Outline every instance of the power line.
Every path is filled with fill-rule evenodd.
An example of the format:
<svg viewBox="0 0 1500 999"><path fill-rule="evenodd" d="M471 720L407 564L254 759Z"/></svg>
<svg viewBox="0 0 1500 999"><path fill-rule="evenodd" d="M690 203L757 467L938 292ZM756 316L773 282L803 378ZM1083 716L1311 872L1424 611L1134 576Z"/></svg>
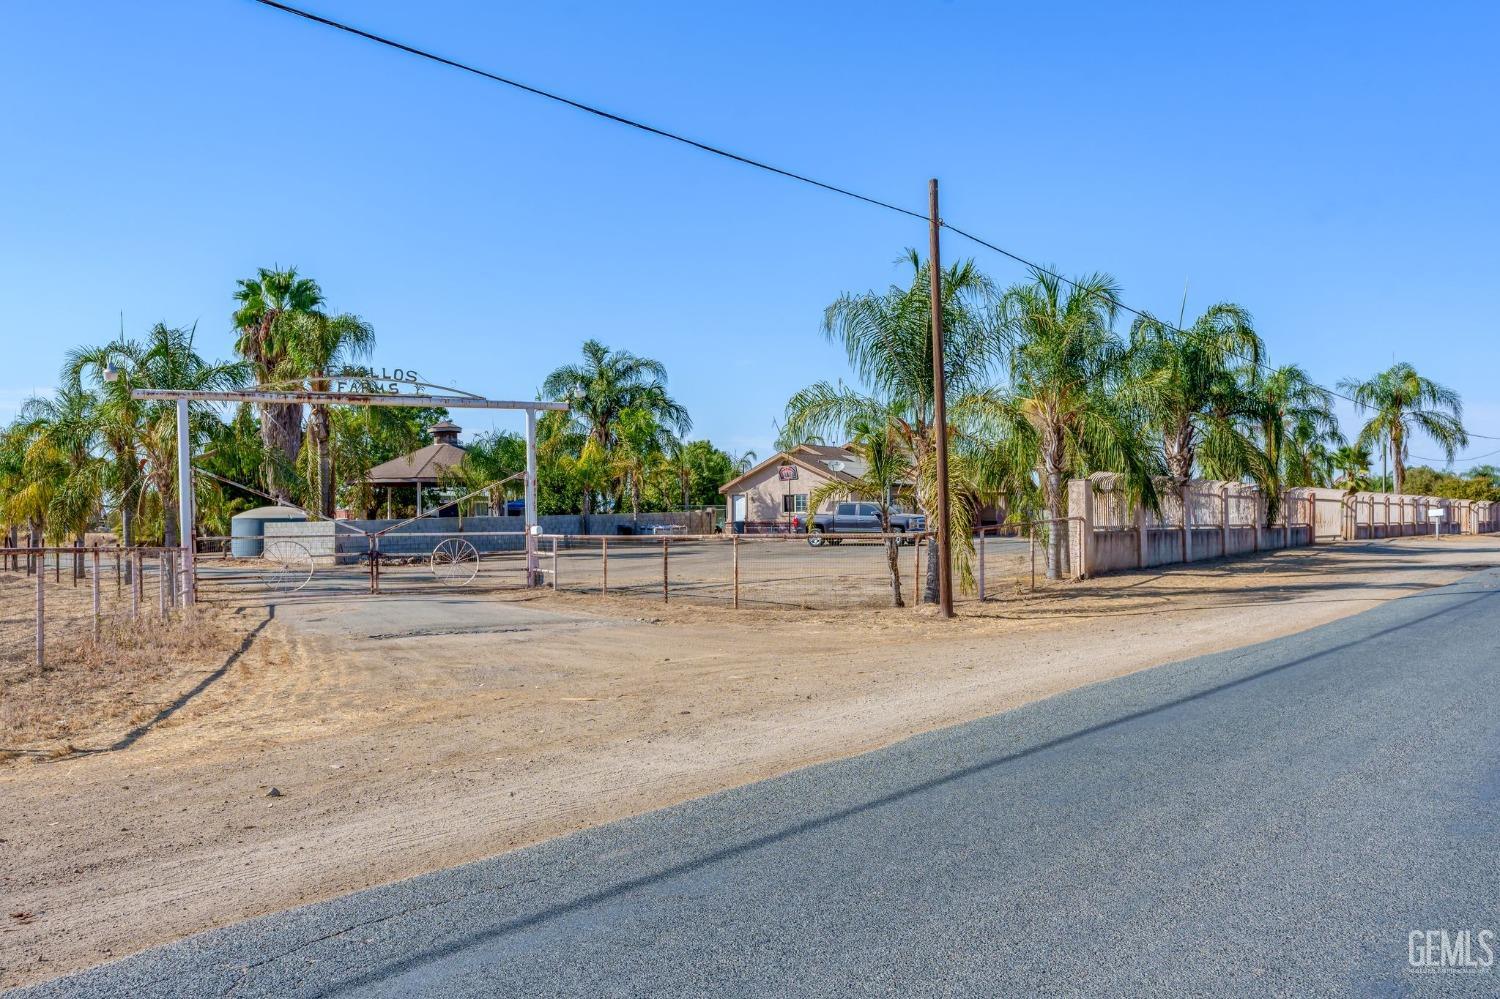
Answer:
<svg viewBox="0 0 1500 999"><path fill-rule="evenodd" d="M1409 455L1410 458L1421 461L1451 463L1455 462L1472 461L1500 455L1500 449L1483 454L1475 455L1461 455L1455 456L1451 459L1445 458L1437 458L1415 455ZM1483 436L1481 435L1469 435L1472 436Z"/></svg>
<svg viewBox="0 0 1500 999"><path fill-rule="evenodd" d="M788 178L927 222L926 215L822 181L720 148L671 131L654 126L455 60L295 7L272 0L254 0L262 5L431 61L559 103L577 110L749 166Z"/></svg>
<svg viewBox="0 0 1500 999"><path fill-rule="evenodd" d="M262 5L349 34L404 53L477 76L652 135L674 141L698 150L925 222L929 221L927 215L830 183L758 160L634 119L456 60L275 0L253 0ZM1078 281L939 219L939 225L968 240L1002 255L1036 272L1063 282L1076 289L1080 287ZM1112 296L1104 296L1114 307L1188 338L1203 341L1202 336L1130 306ZM1267 362L1229 350L1230 355L1269 371L1276 370ZM1316 386L1331 396L1364 408L1356 399L1324 386ZM1470 438L1500 440L1500 436L1469 433Z"/></svg>

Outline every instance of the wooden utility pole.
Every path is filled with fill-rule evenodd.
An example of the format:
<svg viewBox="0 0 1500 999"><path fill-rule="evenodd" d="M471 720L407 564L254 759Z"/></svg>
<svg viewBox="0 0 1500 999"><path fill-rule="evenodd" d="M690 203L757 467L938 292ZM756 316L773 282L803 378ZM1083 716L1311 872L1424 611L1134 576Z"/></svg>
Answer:
<svg viewBox="0 0 1500 999"><path fill-rule="evenodd" d="M938 182L936 178L929 180L929 200L932 361L934 385L934 430L936 454L938 575L939 605L943 617L950 618L954 615L953 607L951 557L949 529L948 437L947 433L941 283L940 242L941 222L938 207Z"/></svg>

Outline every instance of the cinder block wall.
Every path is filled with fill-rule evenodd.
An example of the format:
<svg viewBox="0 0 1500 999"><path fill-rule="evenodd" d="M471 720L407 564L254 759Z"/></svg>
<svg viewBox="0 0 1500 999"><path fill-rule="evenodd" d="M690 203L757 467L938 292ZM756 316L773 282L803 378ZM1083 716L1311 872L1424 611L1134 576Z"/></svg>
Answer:
<svg viewBox="0 0 1500 999"><path fill-rule="evenodd" d="M383 554L407 557L430 553L444 538L461 537L482 553L524 549L524 516L497 516L493 517L429 517L407 523L397 520L347 520L336 526L331 521L295 522L267 524L266 539L285 538L303 544L312 556L354 558L369 551L367 534L395 528L380 538L379 547ZM594 514L586 519L590 535L617 535L623 526L640 533L648 533L652 525L681 525L687 534L704 534L712 532L711 513L701 511L638 514ZM537 519L544 534L575 535L582 533L582 517L575 515L546 515Z"/></svg>

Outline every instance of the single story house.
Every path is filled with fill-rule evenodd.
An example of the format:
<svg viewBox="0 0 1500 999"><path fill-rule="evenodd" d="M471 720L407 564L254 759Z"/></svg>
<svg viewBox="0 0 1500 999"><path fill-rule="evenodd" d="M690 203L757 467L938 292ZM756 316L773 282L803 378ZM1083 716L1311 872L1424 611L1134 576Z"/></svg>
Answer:
<svg viewBox="0 0 1500 999"><path fill-rule="evenodd" d="M726 531L734 531L738 523L745 524L737 530L750 533L782 532L807 529L809 496L824 483L859 479L865 472L864 460L847 448L822 445L803 444L773 455L720 487L720 493L726 497ZM1004 508L997 504L984 504L975 511L975 525L995 524L1004 521ZM894 505L910 509L911 483L904 483ZM817 512L832 512L837 495L826 500Z"/></svg>
<svg viewBox="0 0 1500 999"><path fill-rule="evenodd" d="M789 531L794 523L801 529L805 528L809 511L809 497L818 487L831 482L852 482L864 474L865 466L861 458L844 447L804 444L786 451L778 452L722 486L719 492L726 497L726 530L736 530L735 524L743 523L741 530L752 533ZM822 506L823 513L831 510L833 503L832 498Z"/></svg>

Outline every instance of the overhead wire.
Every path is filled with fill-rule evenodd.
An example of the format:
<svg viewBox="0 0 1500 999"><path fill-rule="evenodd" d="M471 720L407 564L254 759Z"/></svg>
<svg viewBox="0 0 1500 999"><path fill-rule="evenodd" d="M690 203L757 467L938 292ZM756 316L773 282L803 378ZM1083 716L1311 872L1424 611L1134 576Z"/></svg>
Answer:
<svg viewBox="0 0 1500 999"><path fill-rule="evenodd" d="M254 0L257 4L423 59L546 99L588 114L748 166L925 222L930 221L927 214L913 210L741 154L568 97L383 35L276 0ZM939 218L938 224L959 236L999 254L1036 272L1063 282L1076 289L1082 286L1073 279ZM1201 335L1129 305L1113 296L1104 296L1112 306L1182 336L1204 342ZM1363 410L1366 406L1347 394L1315 383L1316 387L1331 397L1344 400ZM1276 369L1262 360L1231 350L1230 355L1269 371ZM1500 440L1500 436L1470 433L1469 437Z"/></svg>

